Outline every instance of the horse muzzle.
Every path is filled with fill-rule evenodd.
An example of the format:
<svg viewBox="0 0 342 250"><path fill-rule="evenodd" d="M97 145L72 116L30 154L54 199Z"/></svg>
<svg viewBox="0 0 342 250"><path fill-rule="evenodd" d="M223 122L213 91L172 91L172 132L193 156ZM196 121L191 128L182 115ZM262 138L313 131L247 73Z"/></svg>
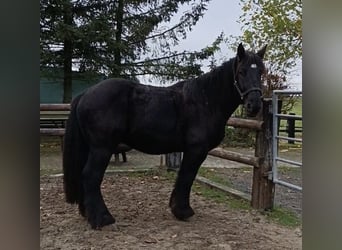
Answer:
<svg viewBox="0 0 342 250"><path fill-rule="evenodd" d="M255 117L259 112L261 108L262 104L262 98L259 92L250 92L247 96L245 100L245 106L247 114L247 116L251 117Z"/></svg>

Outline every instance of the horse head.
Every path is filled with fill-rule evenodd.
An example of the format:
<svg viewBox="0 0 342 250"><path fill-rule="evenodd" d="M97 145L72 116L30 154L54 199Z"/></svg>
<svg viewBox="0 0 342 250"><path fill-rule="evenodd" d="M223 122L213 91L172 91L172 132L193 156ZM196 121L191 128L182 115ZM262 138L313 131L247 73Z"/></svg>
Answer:
<svg viewBox="0 0 342 250"><path fill-rule="evenodd" d="M237 54L233 65L234 83L235 87L237 91L240 96L242 103L245 105L248 116L256 116L260 109L262 104L261 77L265 70L265 67L263 63L263 58L266 50L267 44L256 53L250 52L245 50L242 44L240 43L237 50Z"/></svg>

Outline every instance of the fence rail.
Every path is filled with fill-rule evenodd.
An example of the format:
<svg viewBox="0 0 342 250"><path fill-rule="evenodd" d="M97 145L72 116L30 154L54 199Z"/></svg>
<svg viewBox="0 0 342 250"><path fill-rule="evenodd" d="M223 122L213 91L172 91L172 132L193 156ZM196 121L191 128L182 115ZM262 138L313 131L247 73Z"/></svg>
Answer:
<svg viewBox="0 0 342 250"><path fill-rule="evenodd" d="M231 151L225 150L221 148L216 148L208 152L210 155L218 157L229 160L238 162L254 166L255 167L259 167L259 164L260 158L243 154Z"/></svg>
<svg viewBox="0 0 342 250"><path fill-rule="evenodd" d="M68 117L70 110L70 104L40 104L40 134L43 135L60 136L64 136L65 132L65 123Z"/></svg>
<svg viewBox="0 0 342 250"><path fill-rule="evenodd" d="M263 121L261 120L242 119L241 118L230 117L227 123L227 125L235 127L252 129L253 130L262 130L263 126Z"/></svg>
<svg viewBox="0 0 342 250"><path fill-rule="evenodd" d="M226 125L237 127L247 128L256 131L255 149L254 156L246 155L219 149L215 149L209 152L209 154L229 160L235 161L253 166L253 171L252 192L250 200L252 207L256 209L272 209L274 205L274 199L275 185L273 181L268 178L269 173L272 169L272 113L270 112L272 109L272 100L266 98L263 102L263 108L258 120L252 120L236 118L230 118ZM245 194L239 197L245 198L250 196ZM236 195L235 191L232 195Z"/></svg>
<svg viewBox="0 0 342 250"><path fill-rule="evenodd" d="M65 124L67 119L70 112L71 104L40 104L40 135L49 136L59 136L61 139L61 148L63 152L63 138L65 134ZM130 148L123 144L119 144L115 150L114 154L115 162L119 162L119 154L121 154L123 159L123 163L127 161L126 152L130 150Z"/></svg>
<svg viewBox="0 0 342 250"><path fill-rule="evenodd" d="M70 111L70 104L40 104L40 111Z"/></svg>
<svg viewBox="0 0 342 250"><path fill-rule="evenodd" d="M65 132L65 129L63 128L40 128L40 134L43 135L61 136L64 136Z"/></svg>

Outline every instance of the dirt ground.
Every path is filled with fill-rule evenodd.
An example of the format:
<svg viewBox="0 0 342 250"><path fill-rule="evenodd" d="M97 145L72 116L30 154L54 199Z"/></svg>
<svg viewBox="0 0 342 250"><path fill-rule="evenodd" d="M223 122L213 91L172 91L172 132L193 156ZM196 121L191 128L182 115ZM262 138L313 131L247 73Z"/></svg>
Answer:
<svg viewBox="0 0 342 250"><path fill-rule="evenodd" d="M100 231L92 230L88 224L78 213L77 206L66 204L63 192L62 177L51 177L52 174L61 172L61 155L59 146L47 146L41 145L41 158L40 209L41 215L40 219L41 249L153 249L275 249L301 249L301 228L288 228L270 221L264 216L253 210L234 209L204 197L199 193L191 192L191 204L196 213L188 222L177 221L171 213L168 207L169 196L174 182L161 175L152 175L106 174L102 187L104 198L109 209L117 221L115 227L109 226ZM227 161L212 157L208 157L202 167L214 167L218 171L224 171L228 178L236 181L235 186L240 186L240 190L248 192L251 171L247 168L236 163L230 163L228 168L222 168L227 165ZM160 157L146 155L135 151L127 153L128 163L111 163L109 169L122 168L150 168L160 165ZM281 195L290 197L289 190ZM302 207L296 207L300 214ZM285 171L286 176L293 171ZM297 204L300 196L295 198ZM290 206L295 206L290 201Z"/></svg>

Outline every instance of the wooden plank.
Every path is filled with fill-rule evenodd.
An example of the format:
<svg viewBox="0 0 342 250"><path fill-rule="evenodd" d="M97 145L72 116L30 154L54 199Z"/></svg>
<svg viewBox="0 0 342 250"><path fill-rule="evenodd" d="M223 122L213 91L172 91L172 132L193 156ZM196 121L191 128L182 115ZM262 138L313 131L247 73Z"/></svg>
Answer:
<svg viewBox="0 0 342 250"><path fill-rule="evenodd" d="M234 161L254 166L254 167L258 167L259 165L259 158L254 156L247 155L231 151L225 150L221 148L216 148L210 151L209 150L209 154L214 156L229 160Z"/></svg>
<svg viewBox="0 0 342 250"><path fill-rule="evenodd" d="M200 176L196 176L196 181L205 184L209 186L217 189L228 193L232 195L237 198L244 199L249 201L251 200L251 196L247 194L237 190L220 184L212 181L204 177Z"/></svg>
<svg viewBox="0 0 342 250"><path fill-rule="evenodd" d="M263 125L263 121L257 120L248 119L236 118L232 117L227 121L227 125L235 127L246 128L256 130L262 130Z"/></svg>
<svg viewBox="0 0 342 250"><path fill-rule="evenodd" d="M63 129L68 118L70 113L70 110L68 110L70 106L69 104L41 104L40 107L40 134L44 135L59 136L63 136L64 134L64 130L58 130L59 127L59 129Z"/></svg>
<svg viewBox="0 0 342 250"><path fill-rule="evenodd" d="M105 174L111 175L112 174L116 174L133 173L145 173L149 171L152 171L156 169L155 167L150 167L148 168L136 168L118 169L107 169L105 172ZM48 176L50 177L63 177L64 174L63 173L59 173L57 174L52 174Z"/></svg>
<svg viewBox="0 0 342 250"><path fill-rule="evenodd" d="M40 104L40 111L70 111L70 104Z"/></svg>
<svg viewBox="0 0 342 250"><path fill-rule="evenodd" d="M70 111L62 110L41 110L40 113L40 115L50 116L57 115L61 115L68 116L70 113Z"/></svg>
<svg viewBox="0 0 342 250"><path fill-rule="evenodd" d="M52 121L56 120L65 121L68 119L68 116L65 116L57 115L55 116L40 116L40 121Z"/></svg>
<svg viewBox="0 0 342 250"><path fill-rule="evenodd" d="M65 129L61 128L40 128L40 134L43 135L49 135L60 136L64 136L65 132Z"/></svg>

